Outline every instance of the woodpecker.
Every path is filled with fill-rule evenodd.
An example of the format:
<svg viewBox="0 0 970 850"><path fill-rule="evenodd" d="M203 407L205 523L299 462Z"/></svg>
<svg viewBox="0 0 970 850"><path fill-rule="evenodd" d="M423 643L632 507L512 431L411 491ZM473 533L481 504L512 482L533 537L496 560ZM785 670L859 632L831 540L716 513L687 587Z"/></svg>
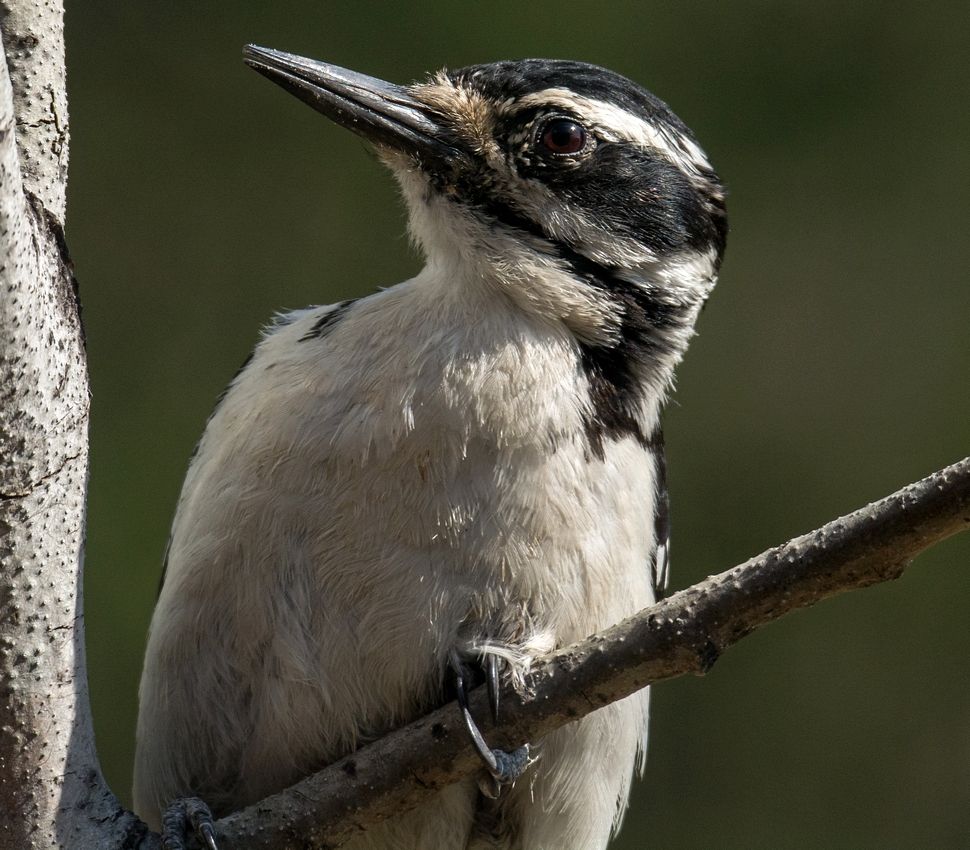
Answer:
<svg viewBox="0 0 970 850"><path fill-rule="evenodd" d="M172 801L197 796L218 816L251 804L440 704L471 664L519 682L534 658L603 629L653 603L667 579L669 529L661 413L697 317L717 278L727 234L724 188L691 132L660 99L615 72L581 62L533 59L470 66L401 86L292 54L249 45L244 60L257 71L371 143L400 183L412 235L427 260L417 277L365 297L283 314L272 323L215 408L189 467L175 516L141 684L134 786L135 811L156 830ZM623 816L633 775L643 768L649 696L646 689L533 743L533 762L519 778L489 767L505 786L496 795L472 778L440 792L433 802L371 829L345 845L354 850L597 850L605 847Z"/></svg>

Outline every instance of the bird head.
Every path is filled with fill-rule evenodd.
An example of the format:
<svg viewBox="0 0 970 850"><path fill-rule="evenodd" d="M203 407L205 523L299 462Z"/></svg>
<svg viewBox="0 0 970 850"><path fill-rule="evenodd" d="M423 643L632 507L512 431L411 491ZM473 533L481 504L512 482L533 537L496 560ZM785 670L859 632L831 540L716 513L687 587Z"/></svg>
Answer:
<svg viewBox="0 0 970 850"><path fill-rule="evenodd" d="M426 80L403 87L326 63L252 45L245 49L245 62L324 114L370 141L398 178L409 206L411 230L431 262L501 282L524 307L562 319L584 342L600 344L617 343L635 311L663 337L664 323L687 331L715 281L725 244L727 229L723 186L690 131L659 98L614 72L587 63L534 59L498 62L439 72ZM683 322L672 321L678 308Z"/></svg>

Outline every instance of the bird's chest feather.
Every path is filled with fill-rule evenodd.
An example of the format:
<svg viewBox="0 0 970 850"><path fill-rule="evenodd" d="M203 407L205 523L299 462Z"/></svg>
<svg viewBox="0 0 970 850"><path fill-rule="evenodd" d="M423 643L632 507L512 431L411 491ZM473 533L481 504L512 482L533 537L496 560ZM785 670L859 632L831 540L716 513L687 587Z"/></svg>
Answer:
<svg viewBox="0 0 970 850"><path fill-rule="evenodd" d="M589 395L575 346L568 336L520 327L514 334L453 339L429 333L427 343L396 353L372 346L358 362L362 378L356 387L343 386L344 402L318 405L332 419L321 427L331 434L318 460L324 470L316 500L334 518L330 543L340 538L341 548L314 553L331 586L346 575L346 562L370 566L346 580L357 581L356 592L410 600L400 611L425 611L426 619L406 614L400 630L417 630L438 644L448 644L457 629L482 627L508 639L529 625L554 632L558 642L573 640L624 617L649 601L648 563L653 542L653 461L633 438L608 443L602 459L591 454L583 422ZM297 444L314 445L306 436Z"/></svg>
<svg viewBox="0 0 970 850"><path fill-rule="evenodd" d="M584 423L588 392L575 344L567 335L483 317L477 334L455 334L456 321L383 336L354 306L323 340L302 342L307 332L298 322L267 339L214 416L206 436L219 450L204 445L187 481L172 546L171 571L211 581L222 571L247 575L239 596L247 630L259 629L287 660L288 677L345 681L349 671L328 669L338 655L356 659L356 675L417 693L438 681L435 674L456 642L484 637L514 642L538 631L562 645L617 621L651 602L649 564L653 543L653 462L635 438L608 442L601 458L590 451ZM237 462L222 464L219 453L232 453ZM188 527L204 514L205 530Z"/></svg>

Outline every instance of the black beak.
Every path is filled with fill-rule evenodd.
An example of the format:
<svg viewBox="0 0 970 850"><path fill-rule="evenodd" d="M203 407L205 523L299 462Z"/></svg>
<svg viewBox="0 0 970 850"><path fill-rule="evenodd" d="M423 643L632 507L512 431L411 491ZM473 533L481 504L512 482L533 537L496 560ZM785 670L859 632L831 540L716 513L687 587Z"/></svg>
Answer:
<svg viewBox="0 0 970 850"><path fill-rule="evenodd" d="M247 45L242 53L247 64L337 123L353 131L374 144L411 154L420 163L437 171L450 170L468 158L467 154L451 140L431 109L413 96L407 88L330 64L259 46Z"/></svg>

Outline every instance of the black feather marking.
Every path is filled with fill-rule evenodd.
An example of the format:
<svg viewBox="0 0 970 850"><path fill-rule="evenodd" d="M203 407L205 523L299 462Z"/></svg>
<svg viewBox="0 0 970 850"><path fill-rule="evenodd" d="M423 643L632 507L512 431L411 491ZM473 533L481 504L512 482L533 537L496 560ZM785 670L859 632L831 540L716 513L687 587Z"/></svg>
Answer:
<svg viewBox="0 0 970 850"><path fill-rule="evenodd" d="M578 342L581 367L589 382L590 412L585 421L585 430L591 454L602 460L604 456L604 442L632 436L644 447L650 446L653 435L644 434L639 421L645 374L658 361L672 354L675 346L667 332L690 322L690 306L660 301L647 290L620 277L616 270L602 265L581 254L567 244L549 237L539 226L509 206L494 201L481 208L484 213L507 226L524 232L535 239L537 249L552 253L576 277L607 295L620 310L619 339L609 344Z"/></svg>
<svg viewBox="0 0 970 850"><path fill-rule="evenodd" d="M640 424L645 375L658 360L672 353L673 346L668 335L658 332L688 322L687 308L659 304L633 285L621 289L610 289L610 295L622 308L622 319L619 329L619 340L613 345L579 342L581 364L589 384L591 412L585 423L587 438L593 455L603 460L605 440L617 440L633 435L644 448L651 444L652 436L644 434Z"/></svg>
<svg viewBox="0 0 970 850"><path fill-rule="evenodd" d="M690 177L664 155L654 150L625 142L600 142L590 157L571 168L549 167L544 159L533 157L518 164L519 175L540 181L572 207L583 211L607 232L628 238L642 245L660 257L692 250L706 252L713 246L717 255L723 251L725 238L718 223L723 214L723 201L719 182L713 174L702 182Z"/></svg>
<svg viewBox="0 0 970 850"><path fill-rule="evenodd" d="M341 302L320 317L307 333L302 336L299 341L302 342L323 339L336 325L344 316L350 307L355 303L357 299L350 299Z"/></svg>
<svg viewBox="0 0 970 850"><path fill-rule="evenodd" d="M663 431L658 424L651 442L651 451L655 461L654 496L655 553L652 568L653 587L656 599L661 599L669 582L670 542L670 534L671 530L669 496L667 484L667 466Z"/></svg>

